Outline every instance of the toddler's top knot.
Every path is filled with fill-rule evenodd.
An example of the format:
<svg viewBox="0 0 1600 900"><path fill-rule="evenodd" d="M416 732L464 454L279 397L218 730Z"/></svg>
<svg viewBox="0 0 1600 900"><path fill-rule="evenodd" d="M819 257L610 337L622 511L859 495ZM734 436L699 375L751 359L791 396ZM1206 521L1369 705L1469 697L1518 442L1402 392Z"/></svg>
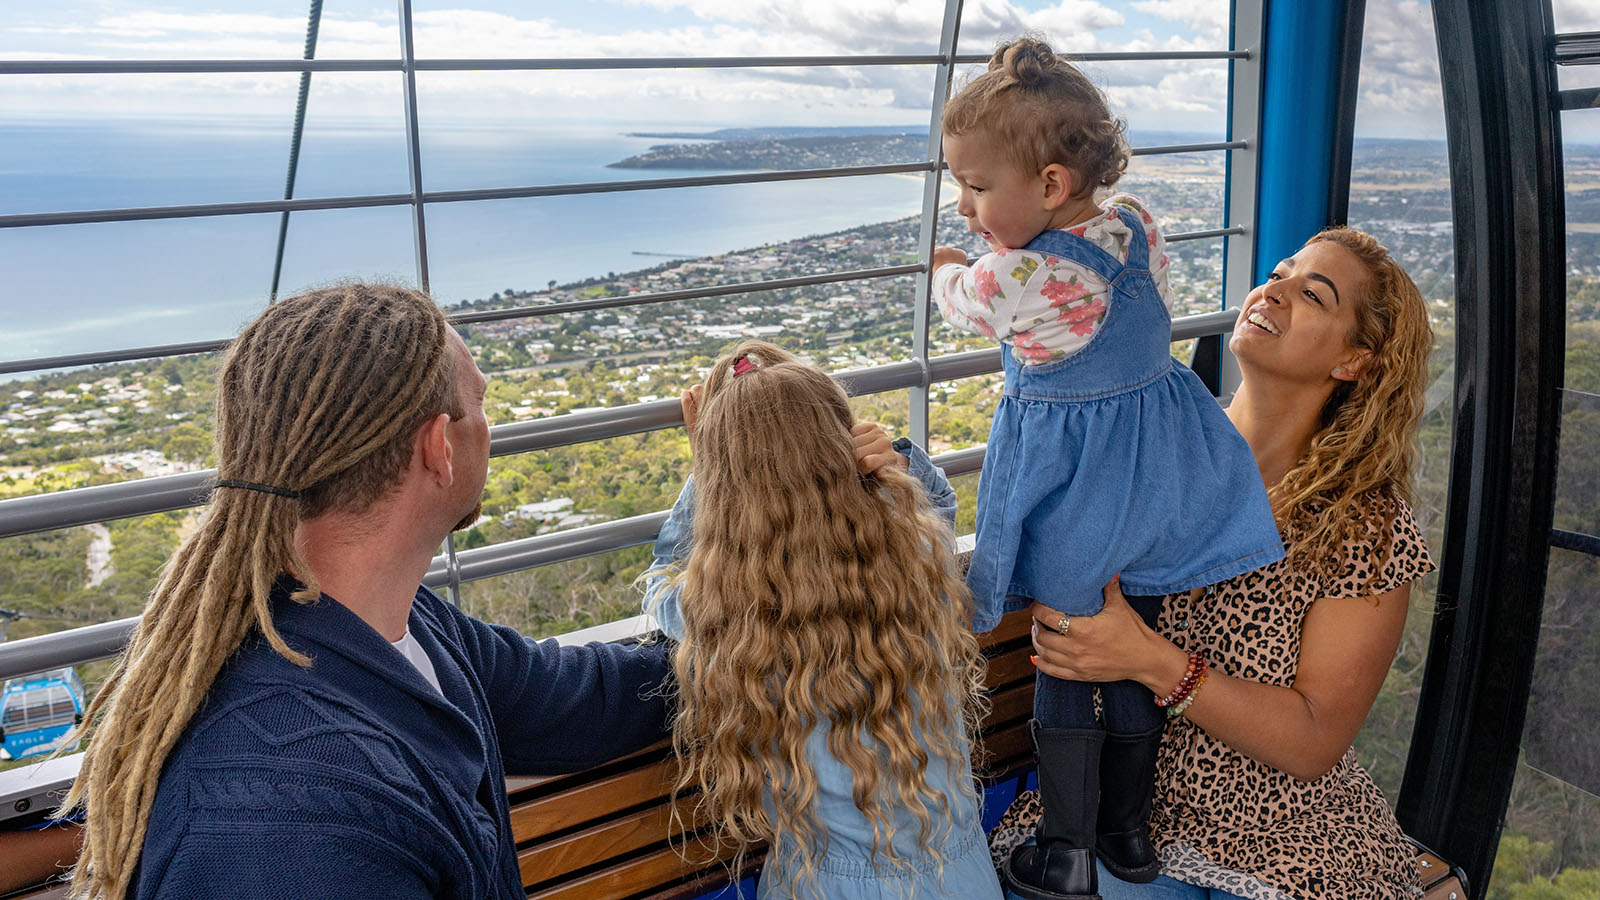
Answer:
<svg viewBox="0 0 1600 900"><path fill-rule="evenodd" d="M1004 150L1021 169L1031 175L1058 163L1073 172L1073 196L1083 196L1114 185L1124 173L1130 156L1123 121L1111 113L1103 93L1079 69L1040 39L1024 37L1000 45L990 58L986 72L974 78L946 103L941 120L944 133L954 135L980 134Z"/></svg>
<svg viewBox="0 0 1600 900"><path fill-rule="evenodd" d="M1046 83L1053 74L1059 74L1064 61L1053 50L1048 44L1033 38L1024 37L998 48L992 56L988 65L988 71L1001 71L1023 87L1038 87Z"/></svg>

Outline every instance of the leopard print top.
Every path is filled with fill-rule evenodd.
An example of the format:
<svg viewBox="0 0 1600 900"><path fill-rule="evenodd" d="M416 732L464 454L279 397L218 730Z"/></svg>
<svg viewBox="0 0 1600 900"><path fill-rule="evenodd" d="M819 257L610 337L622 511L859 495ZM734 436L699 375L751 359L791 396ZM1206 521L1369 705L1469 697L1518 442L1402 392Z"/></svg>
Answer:
<svg viewBox="0 0 1600 900"><path fill-rule="evenodd" d="M1330 772L1308 783L1247 757L1181 717L1170 725L1161 749L1151 824L1152 839L1161 850L1164 873L1193 884L1230 890L1243 896L1339 897L1354 900L1392 900L1420 894L1415 859L1379 789L1349 750ZM1295 681L1303 619L1317 598L1373 596L1413 582L1434 566L1409 507L1399 500L1375 494L1365 502L1368 539L1348 548L1341 571L1333 578L1292 569L1285 560L1209 588L1196 599L1187 594L1167 598L1158 629L1182 648L1202 651L1220 673L1286 687Z"/></svg>

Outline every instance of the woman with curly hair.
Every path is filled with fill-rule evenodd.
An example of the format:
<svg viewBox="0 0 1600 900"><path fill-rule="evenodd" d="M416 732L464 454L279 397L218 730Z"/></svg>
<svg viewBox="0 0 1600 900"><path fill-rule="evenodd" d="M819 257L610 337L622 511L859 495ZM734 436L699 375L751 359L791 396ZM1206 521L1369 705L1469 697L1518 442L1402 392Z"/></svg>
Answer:
<svg viewBox="0 0 1600 900"><path fill-rule="evenodd" d="M1154 630L1130 610L1115 582L1107 587L1104 612L1072 620L1064 630L1035 617L1038 668L1059 678L1097 682L1130 679L1149 687L1167 704L1169 726L1156 765L1154 809L1145 809L1164 875L1151 885L1132 885L1101 875L1100 892L1106 898L1343 898L1395 900L1418 893L1415 860L1377 786L1354 759L1351 745L1380 689L1402 634L1412 584L1434 567L1408 504L1432 333L1418 288L1382 246L1365 233L1337 227L1316 235L1250 294L1229 342L1244 377L1227 413L1251 446L1287 546L1287 559L1207 589L1170 597ZM1020 805L996 833L997 849L1019 835ZM1040 781L1073 776L1041 766Z"/></svg>
<svg viewBox="0 0 1600 900"><path fill-rule="evenodd" d="M976 727L983 668L971 626L971 600L951 551L955 494L924 452L904 441L891 450L875 425L856 423L844 392L829 376L769 344L747 340L717 361L704 385L686 391L683 400L694 470L658 540L644 604L677 643L674 743L681 765L673 799L683 820L710 823L710 840L742 856L762 842L769 846L758 896L840 898L1000 898L981 829L967 736Z"/></svg>

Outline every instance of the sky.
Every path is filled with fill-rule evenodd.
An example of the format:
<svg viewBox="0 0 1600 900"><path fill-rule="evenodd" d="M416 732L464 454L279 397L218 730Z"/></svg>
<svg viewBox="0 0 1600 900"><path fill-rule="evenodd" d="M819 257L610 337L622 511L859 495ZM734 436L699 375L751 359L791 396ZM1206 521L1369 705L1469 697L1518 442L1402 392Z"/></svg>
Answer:
<svg viewBox="0 0 1600 900"><path fill-rule="evenodd" d="M421 58L907 54L936 52L944 4L939 0L591 0L577 3L516 0L414 0L416 54ZM924 124L932 87L929 66L789 69L419 73L419 111L426 121L502 122L511 127L545 119L668 124L685 129L740 124ZM306 0L172 0L155 3L126 0L55 0L49 3L12 4L0 22L0 59L98 59L290 58L302 55L306 20ZM281 74L0 76L0 118L190 118L292 115L297 75ZM960 52L985 53L999 40L1026 31L1042 34L1065 51L1226 48L1229 0L1056 0L968 0L961 25ZM1430 6L1418 0L1369 0L1358 129L1364 136L1443 138L1443 120ZM1103 64L1089 67L1134 129L1219 131L1226 95L1225 63ZM325 58L396 58L400 53L394 5L327 0L316 55ZM314 77L316 111L326 116L392 118L401 107L400 75L391 73L321 73ZM1560 30L1600 29L1600 0L1556 0ZM1573 86L1589 72L1563 72L1563 86Z"/></svg>

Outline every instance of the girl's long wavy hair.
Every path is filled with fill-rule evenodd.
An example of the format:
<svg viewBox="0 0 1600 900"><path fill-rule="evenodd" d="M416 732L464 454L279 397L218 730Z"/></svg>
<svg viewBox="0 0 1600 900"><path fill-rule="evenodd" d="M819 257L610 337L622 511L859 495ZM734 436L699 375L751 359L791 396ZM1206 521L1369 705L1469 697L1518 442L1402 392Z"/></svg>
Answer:
<svg viewBox="0 0 1600 900"><path fill-rule="evenodd" d="M950 527L931 512L920 483L893 466L872 476L859 475L851 430L854 419L845 393L830 377L770 344L746 340L716 362L705 384L702 409L691 436L696 490L692 553L674 577L681 585L684 635L673 657L679 696L672 737L681 764L673 803L693 791L719 845L730 841L740 856L759 841L780 848L801 882L810 882L828 841L816 810L820 782L805 750L808 737L824 726L828 751L851 771L855 806L873 823L873 861L894 869L909 865L895 850L895 810L908 809L919 824L916 839L924 849L940 845L951 817L948 798L929 785L929 766L950 766L952 781L971 793L966 735L976 733L984 666L970 624L972 601L953 557Z"/></svg>
<svg viewBox="0 0 1600 900"><path fill-rule="evenodd" d="M1428 362L1434 339L1422 295L1410 277L1377 240L1364 232L1337 226L1313 236L1306 245L1328 241L1351 251L1370 277L1354 308L1356 321L1347 338L1350 347L1368 350L1371 355L1354 382L1341 382L1323 406L1320 425L1306 454L1269 493L1281 529L1294 536L1289 555L1291 565L1324 574L1337 573L1343 564L1347 545L1391 524L1395 511L1392 500L1411 501L1416 454L1415 433L1422 414ZM1375 579L1387 560L1379 560L1372 572Z"/></svg>
<svg viewBox="0 0 1600 900"><path fill-rule="evenodd" d="M232 342L218 382L215 439L219 478L252 482L300 492L299 499L239 488L217 488L195 532L180 545L164 570L127 647L86 713L88 749L63 809L85 808L87 831L72 877L73 896L119 900L126 894L140 855L162 766L229 657L255 632L296 665L310 665L310 658L287 645L273 623L270 596L279 576L292 572L305 586L293 598L304 603L319 596L318 583L294 547L298 521L335 509L359 513L393 487L411 456L416 429L439 412L463 415L446 341L450 326L441 310L424 294L394 286L347 284L287 299L270 307Z"/></svg>

